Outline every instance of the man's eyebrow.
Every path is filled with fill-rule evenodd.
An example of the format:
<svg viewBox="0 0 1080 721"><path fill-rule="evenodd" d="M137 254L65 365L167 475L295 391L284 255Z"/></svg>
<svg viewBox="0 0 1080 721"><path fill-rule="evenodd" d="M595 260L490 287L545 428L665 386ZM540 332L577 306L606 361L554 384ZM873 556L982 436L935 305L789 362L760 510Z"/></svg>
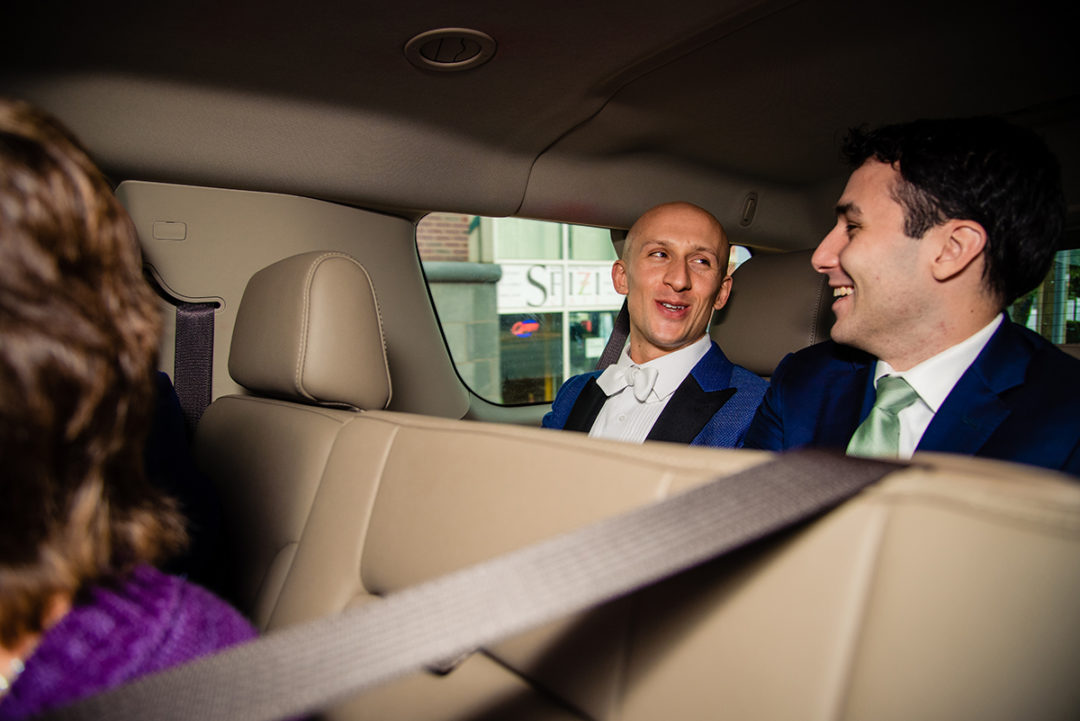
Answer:
<svg viewBox="0 0 1080 721"><path fill-rule="evenodd" d="M677 244L666 238L646 238L641 241L641 247L657 246L666 250L671 248ZM718 258L722 255L714 248L705 244L701 244L692 246L687 252L690 253L706 253Z"/></svg>
<svg viewBox="0 0 1080 721"><path fill-rule="evenodd" d="M858 217L862 215L860 208L853 202L849 202L837 204L835 211L837 216Z"/></svg>
<svg viewBox="0 0 1080 721"><path fill-rule="evenodd" d="M696 244L687 251L688 254L701 253L711 255L720 258L720 253L713 247L706 244ZM657 241L660 242L666 247L673 245L673 244L667 241Z"/></svg>

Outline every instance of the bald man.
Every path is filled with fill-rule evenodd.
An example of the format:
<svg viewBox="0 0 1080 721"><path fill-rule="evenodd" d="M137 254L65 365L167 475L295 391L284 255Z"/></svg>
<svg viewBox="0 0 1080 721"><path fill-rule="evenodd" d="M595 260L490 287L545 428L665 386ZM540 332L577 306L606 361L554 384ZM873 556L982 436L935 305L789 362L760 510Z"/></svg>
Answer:
<svg viewBox="0 0 1080 721"><path fill-rule="evenodd" d="M604 370L574 376L561 386L550 411L543 419L543 427L587 432L591 436L637 443L654 440L736 448L741 442L768 385L756 374L731 363L706 333L713 313L726 304L733 279L727 274L729 243L721 224L707 211L690 203L676 202L655 206L640 217L629 230L622 255L612 266L612 281L617 292L626 296L630 327L628 342L617 363Z"/></svg>

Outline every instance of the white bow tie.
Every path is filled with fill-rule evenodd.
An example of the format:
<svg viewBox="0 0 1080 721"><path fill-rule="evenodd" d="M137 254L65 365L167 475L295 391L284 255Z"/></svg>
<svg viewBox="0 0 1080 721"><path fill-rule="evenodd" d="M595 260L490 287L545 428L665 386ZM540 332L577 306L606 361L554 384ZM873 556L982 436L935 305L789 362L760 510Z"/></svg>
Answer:
<svg viewBox="0 0 1080 721"><path fill-rule="evenodd" d="M657 369L650 367L643 368L634 365L622 367L611 365L597 379L597 383L607 396L611 396L627 387L631 387L635 398L640 402L645 402L652 391L658 375Z"/></svg>

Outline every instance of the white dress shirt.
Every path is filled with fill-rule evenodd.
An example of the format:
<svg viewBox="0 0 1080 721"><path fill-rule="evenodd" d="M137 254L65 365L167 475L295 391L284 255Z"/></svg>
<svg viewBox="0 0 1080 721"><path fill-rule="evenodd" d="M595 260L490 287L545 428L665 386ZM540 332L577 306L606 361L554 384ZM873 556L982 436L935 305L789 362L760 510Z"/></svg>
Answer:
<svg viewBox="0 0 1080 721"><path fill-rule="evenodd" d="M919 400L897 414L900 422L899 457L905 459L910 458L934 416L959 379L978 356L1005 318L1000 313L992 322L965 340L903 372L897 372L885 361L877 360L874 377L875 389L879 379L885 375L902 376L919 395Z"/></svg>
<svg viewBox="0 0 1080 721"><path fill-rule="evenodd" d="M685 347L643 364L634 364L628 354L628 347L624 348L618 362L604 371L609 375L620 369L635 365L642 368L654 368L657 372L657 378L652 391L644 402L638 402L631 387L624 387L608 397L596 418L589 432L589 436L639 443L643 442L673 394L693 368L710 349L712 340L706 335L697 341Z"/></svg>

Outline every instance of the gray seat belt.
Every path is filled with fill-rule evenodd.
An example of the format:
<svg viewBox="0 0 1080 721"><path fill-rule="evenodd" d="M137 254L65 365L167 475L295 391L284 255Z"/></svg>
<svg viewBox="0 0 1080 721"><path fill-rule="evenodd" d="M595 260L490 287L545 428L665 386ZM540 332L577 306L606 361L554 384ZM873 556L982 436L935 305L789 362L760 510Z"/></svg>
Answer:
<svg viewBox="0 0 1080 721"><path fill-rule="evenodd" d="M213 348L214 344L214 315L219 303L198 303L176 302L176 320L174 374L174 385L186 422L189 434L193 434L196 426L212 397Z"/></svg>
<svg viewBox="0 0 1080 721"><path fill-rule="evenodd" d="M629 331L629 315L627 302L625 299L615 319L613 330L597 363L595 369L602 370L617 362L628 337Z"/></svg>
<svg viewBox="0 0 1080 721"><path fill-rule="evenodd" d="M46 719L85 720L197 719L201 721L264 721L301 716L398 677L465 654L557 618L607 602L791 526L830 509L902 465L890 462L850 458L824 451L804 450L778 455L774 460L711 482L655 504L625 513L392 594L379 601L268 634L257 640L136 681L41 717Z"/></svg>
<svg viewBox="0 0 1080 721"><path fill-rule="evenodd" d="M627 300L624 298L622 305L615 319L613 330L595 367L596 370L603 370L609 366L617 363L622 350L626 343L629 333L629 316ZM628 232L620 229L612 229L610 233L612 243L616 251L617 255L621 257Z"/></svg>

